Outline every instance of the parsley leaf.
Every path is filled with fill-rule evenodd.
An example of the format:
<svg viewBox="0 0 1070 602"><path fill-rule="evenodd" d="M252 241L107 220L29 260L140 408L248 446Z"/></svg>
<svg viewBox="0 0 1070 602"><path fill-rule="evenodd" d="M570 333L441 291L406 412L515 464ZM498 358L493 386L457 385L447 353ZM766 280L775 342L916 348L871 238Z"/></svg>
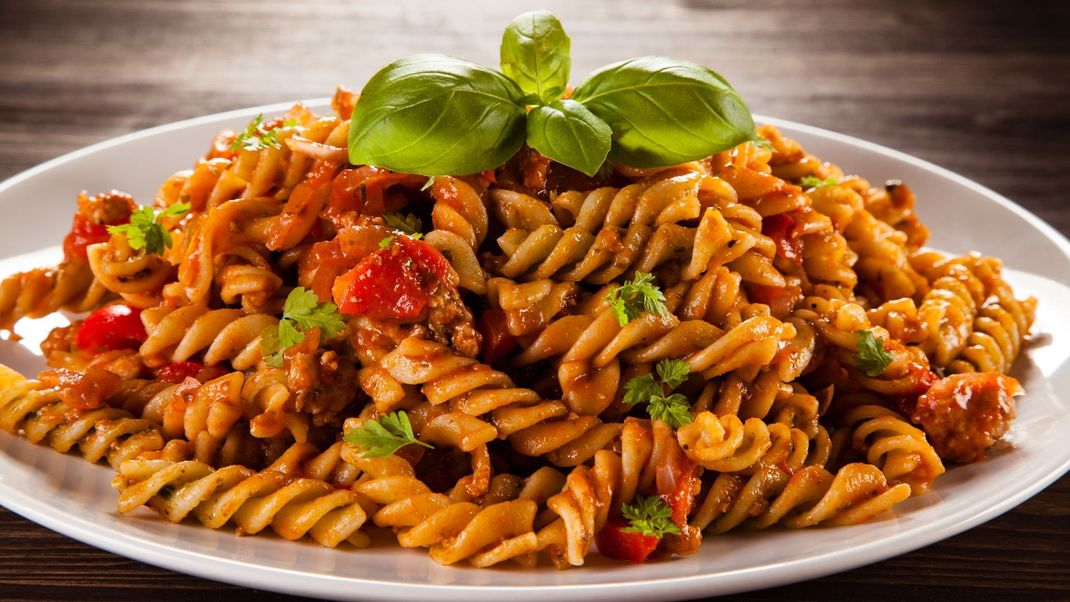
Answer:
<svg viewBox="0 0 1070 602"><path fill-rule="evenodd" d="M652 419L664 421L674 428L679 428L684 425L692 422L690 403L684 394L674 393L666 397L661 395L651 396L647 406L647 411Z"/></svg>
<svg viewBox="0 0 1070 602"><path fill-rule="evenodd" d="M805 176L800 179L800 185L805 188L812 189L835 185L838 183L836 178L832 177L821 179L814 176Z"/></svg>
<svg viewBox="0 0 1070 602"><path fill-rule="evenodd" d="M674 428L678 428L692 421L690 402L685 395L678 393L665 395L665 386L671 390L685 382L690 371L690 365L684 360L666 359L658 362L655 369L657 380L652 373L633 378L625 384L622 402L631 405L646 401L648 415L653 419L664 421Z"/></svg>
<svg viewBox="0 0 1070 602"><path fill-rule="evenodd" d="M622 401L627 404L632 405L648 400L656 395L662 395L664 392L663 386L655 381L653 374L647 374L633 378L626 383L624 387L624 395Z"/></svg>
<svg viewBox="0 0 1070 602"><path fill-rule="evenodd" d="M261 351L268 366L282 367L282 353L287 349L304 341L304 331L313 328L320 328L324 338L332 338L342 331L345 324L334 303L321 303L316 294L302 287L297 287L290 292L284 304L283 316L277 327L268 327L261 335Z"/></svg>
<svg viewBox="0 0 1070 602"><path fill-rule="evenodd" d="M126 224L107 226L108 233L124 235L130 247L135 250L143 250L147 253L161 254L166 249L171 247L173 241L170 232L159 222L163 218L172 218L181 216L188 212L192 206L188 203L175 203L158 213L148 206L140 207L131 214L130 222Z"/></svg>
<svg viewBox="0 0 1070 602"><path fill-rule="evenodd" d="M423 228L422 221L416 216L412 214L403 215L399 213L385 213L383 218L387 226L403 233L415 239L419 239L423 236L421 232Z"/></svg>
<svg viewBox="0 0 1070 602"><path fill-rule="evenodd" d="M256 151L266 148L279 148L281 144L277 137L280 128L265 129L263 122L263 113L256 116L246 127L244 131L237 135L228 148L232 151L242 150L251 151ZM292 127L297 123L293 120L289 120L283 123L283 128Z"/></svg>
<svg viewBox="0 0 1070 602"><path fill-rule="evenodd" d="M362 423L359 428L351 430L345 433L344 440L351 445L362 448L366 457L372 458L388 456L394 453L400 448L410 444L416 444L433 450L433 446L416 438L406 412L399 411L380 417L376 420L368 420Z"/></svg>
<svg viewBox="0 0 1070 602"><path fill-rule="evenodd" d="M291 320L305 330L315 327L320 328L325 338L333 338L344 328L345 324L334 303L320 303L318 295L302 287L298 287L291 291L284 305L284 320ZM282 332L280 328L280 336Z"/></svg>
<svg viewBox="0 0 1070 602"><path fill-rule="evenodd" d="M279 368L283 367L283 349L280 339L277 326L267 326L262 331L260 335L260 348L266 365L275 368Z"/></svg>
<svg viewBox="0 0 1070 602"><path fill-rule="evenodd" d="M766 149L771 151L775 151L775 147L771 141L763 136L759 136L752 142L760 148Z"/></svg>
<svg viewBox="0 0 1070 602"><path fill-rule="evenodd" d="M686 381L690 371L690 366L687 361L680 359L665 359L658 362L656 366L656 370L661 381L667 386L672 389L682 384Z"/></svg>
<svg viewBox="0 0 1070 602"><path fill-rule="evenodd" d="M657 496L638 496L632 504L624 504L621 509L623 517L631 524L620 531L625 532L635 532L660 538L667 534L680 534L680 529L671 519L672 512L665 500Z"/></svg>
<svg viewBox="0 0 1070 602"><path fill-rule="evenodd" d="M664 295L660 289L654 282L653 274L637 272L634 278L609 291L604 299L609 305L621 326L626 325L645 311L660 316L668 315Z"/></svg>
<svg viewBox="0 0 1070 602"><path fill-rule="evenodd" d="M395 236L389 236L385 237L379 241L378 245L380 249L384 249L390 246L395 239Z"/></svg>
<svg viewBox="0 0 1070 602"><path fill-rule="evenodd" d="M858 364L858 368L871 378L880 376L894 359L892 355L885 351L884 340L867 330L859 330L856 351L856 357Z"/></svg>

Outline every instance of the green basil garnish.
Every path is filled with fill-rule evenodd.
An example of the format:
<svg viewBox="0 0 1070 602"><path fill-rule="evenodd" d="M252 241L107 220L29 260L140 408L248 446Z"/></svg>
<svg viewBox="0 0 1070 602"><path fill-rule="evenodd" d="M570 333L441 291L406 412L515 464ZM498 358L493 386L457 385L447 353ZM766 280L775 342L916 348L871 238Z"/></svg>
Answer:
<svg viewBox="0 0 1070 602"><path fill-rule="evenodd" d="M573 98L610 125L613 131L613 146L609 158L636 167L653 167L677 164L702 158L758 137L751 114L742 100L723 78L706 67L665 57L643 57L620 62L600 69L574 91Z"/></svg>
<svg viewBox="0 0 1070 602"><path fill-rule="evenodd" d="M497 71L466 61L440 55L425 54L410 57L394 62L376 73L364 88L353 111L349 134L350 163L382 166L396 171L430 176L473 174L500 166L520 149L525 137L525 108L520 104L523 94L516 84Z"/></svg>
<svg viewBox="0 0 1070 602"><path fill-rule="evenodd" d="M395 171L430 176L471 174L498 167L514 155L525 141L533 148L554 161L594 176L608 158L631 167L660 167L699 159L758 138L750 112L740 97L722 77L704 66L663 57L641 57L601 68L575 90L571 99L563 99L570 71L570 40L557 18L543 10L518 15L505 30L501 47L501 72L466 61L439 55L419 55L402 59L380 70L365 86L354 109L349 131L349 155L351 163L381 166Z"/></svg>
<svg viewBox="0 0 1070 602"><path fill-rule="evenodd" d="M518 16L505 28L500 51L500 63L503 74L515 81L525 93L532 96L532 104L552 102L560 98L568 83L570 68L570 40L557 18L547 11L533 11Z"/></svg>
<svg viewBox="0 0 1070 602"><path fill-rule="evenodd" d="M609 126L581 104L572 100L557 100L547 105L539 106L529 111L527 125L527 143L546 157L579 170L589 176L595 176L610 150L612 132Z"/></svg>

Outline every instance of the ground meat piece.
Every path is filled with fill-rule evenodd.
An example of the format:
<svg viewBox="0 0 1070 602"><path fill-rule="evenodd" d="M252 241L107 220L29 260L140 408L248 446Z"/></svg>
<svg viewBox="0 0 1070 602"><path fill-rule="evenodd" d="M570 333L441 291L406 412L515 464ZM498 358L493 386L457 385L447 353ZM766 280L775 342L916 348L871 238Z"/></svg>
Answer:
<svg viewBox="0 0 1070 602"><path fill-rule="evenodd" d="M84 203L80 201L79 211L93 223L104 225L126 223L129 219L131 214L138 206L131 195L115 190L85 199Z"/></svg>
<svg viewBox="0 0 1070 602"><path fill-rule="evenodd" d="M476 357L480 351L482 340L470 310L464 303L455 286L444 284L435 289L430 296L428 318L426 324L433 336L433 340L450 345L460 353L468 357Z"/></svg>
<svg viewBox="0 0 1070 602"><path fill-rule="evenodd" d="M919 397L911 419L921 425L940 457L948 461L966 463L981 459L986 451L1006 432L1015 414L1015 403L1013 397L1022 393L1022 388L1015 378L997 373L987 372L951 375L934 383L925 394Z"/></svg>
<svg viewBox="0 0 1070 602"><path fill-rule="evenodd" d="M529 189L537 193L545 193L547 186L547 181L550 168L551 160L532 148L526 146L519 152L522 178L523 185Z"/></svg>
<svg viewBox="0 0 1070 602"><path fill-rule="evenodd" d="M51 330L45 339L41 342L40 347L44 356L50 365L59 366L66 355L75 351L74 340L82 320L78 320L67 326L55 328Z"/></svg>
<svg viewBox="0 0 1070 602"><path fill-rule="evenodd" d="M315 426L332 425L339 426L346 415L351 404L364 395L360 389L358 376L359 370L352 360L341 357L336 351L319 348L319 332L316 328L300 343L285 352L285 364L287 372L287 384L294 396L295 409L310 414Z"/></svg>

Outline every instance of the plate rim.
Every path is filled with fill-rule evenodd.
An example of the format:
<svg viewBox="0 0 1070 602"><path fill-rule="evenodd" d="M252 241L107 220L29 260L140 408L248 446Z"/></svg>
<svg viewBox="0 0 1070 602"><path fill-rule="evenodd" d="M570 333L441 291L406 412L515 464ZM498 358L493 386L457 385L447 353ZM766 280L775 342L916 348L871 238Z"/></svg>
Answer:
<svg viewBox="0 0 1070 602"><path fill-rule="evenodd" d="M533 595L568 591L573 600L596 600L610 594L625 600L645 599L657 595L678 597L706 593L716 580L716 595L769 588L851 570L921 548L963 532L1003 514L1031 498L1070 471L1070 448L1043 476L978 513L964 518L953 515L932 520L923 530L910 529L851 547L797 559L714 573L605 583L528 585L491 585L435 584L305 572L211 555L154 542L132 534L109 531L105 537L92 521L65 514L52 514L35 503L35 498L9 485L0 473L0 505L33 522L88 545L166 569L226 583L286 593L308 595L334 599L351 599L354 593L399 601L415 595L444 594L455 596L470 594L476 599L485 599L496 594ZM816 126L755 114L755 121L791 129L869 151L911 165L974 191L1017 215L1057 246L1064 255L1070 258L1070 240L1035 214L982 184L926 160L886 146ZM226 120L284 111L299 101L315 109L329 104L329 98L320 98L247 107L184 119L113 137L69 152L26 169L0 182L0 195L20 183L52 169L109 148L180 129ZM754 583L755 573L762 575L762 583ZM791 571L775 570L789 564ZM353 593L353 585L364 589Z"/></svg>

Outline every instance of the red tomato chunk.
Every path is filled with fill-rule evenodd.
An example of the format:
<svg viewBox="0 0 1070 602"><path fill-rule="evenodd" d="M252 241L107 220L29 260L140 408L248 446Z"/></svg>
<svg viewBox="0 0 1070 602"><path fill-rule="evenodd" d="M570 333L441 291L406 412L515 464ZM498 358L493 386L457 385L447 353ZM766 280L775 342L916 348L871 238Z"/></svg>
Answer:
<svg viewBox="0 0 1070 602"><path fill-rule="evenodd" d="M798 264L802 263L803 244L799 233L796 228L797 220L789 214L778 214L763 218L762 233L772 239L776 244L778 254L786 259Z"/></svg>
<svg viewBox="0 0 1070 602"><path fill-rule="evenodd" d="M630 526L629 522L622 518L610 518L596 536L596 541L599 552L605 556L623 560L634 563L642 563L657 547L661 538L639 532L633 532L623 530Z"/></svg>
<svg viewBox="0 0 1070 602"><path fill-rule="evenodd" d="M71 230L64 239L63 244L64 255L66 259L80 258L84 259L88 256L86 249L89 245L108 241L109 236L107 226L94 223L79 213L75 214Z"/></svg>
<svg viewBox="0 0 1070 602"><path fill-rule="evenodd" d="M205 367L203 363L193 361L171 363L163 366L157 370L156 375L157 379L165 382L178 384L182 382L189 377L196 377Z"/></svg>
<svg viewBox="0 0 1070 602"><path fill-rule="evenodd" d="M124 305L119 304L103 307L90 314L79 328L75 338L75 347L93 353L122 349L134 349L147 339L147 334L140 318L140 310Z"/></svg>
<svg viewBox="0 0 1070 602"><path fill-rule="evenodd" d="M378 319L415 320L422 315L429 302L432 291L441 284L449 280L451 269L447 260L438 250L426 243L406 236L398 235L387 248L379 250L364 258L351 270L336 280L331 293L341 313L351 315L365 315Z"/></svg>

